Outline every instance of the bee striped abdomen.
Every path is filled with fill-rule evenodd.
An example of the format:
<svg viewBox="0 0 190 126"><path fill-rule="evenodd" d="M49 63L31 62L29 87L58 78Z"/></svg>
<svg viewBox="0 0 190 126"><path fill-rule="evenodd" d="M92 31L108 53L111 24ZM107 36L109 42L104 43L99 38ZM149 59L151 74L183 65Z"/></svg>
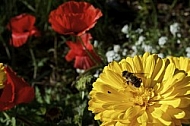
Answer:
<svg viewBox="0 0 190 126"><path fill-rule="evenodd" d="M135 74L127 71L123 71L122 74L123 77L125 77L127 85L128 84L130 83L136 87L140 87L141 86L141 82L142 82L141 78L136 77Z"/></svg>

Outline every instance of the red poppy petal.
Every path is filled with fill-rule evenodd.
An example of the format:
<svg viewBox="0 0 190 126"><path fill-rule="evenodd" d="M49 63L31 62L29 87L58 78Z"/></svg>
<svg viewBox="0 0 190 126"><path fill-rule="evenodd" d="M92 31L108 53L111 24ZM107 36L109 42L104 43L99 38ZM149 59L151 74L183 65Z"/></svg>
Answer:
<svg viewBox="0 0 190 126"><path fill-rule="evenodd" d="M69 41L65 43L70 47L68 48L70 48L72 49L68 52L73 54L68 54L70 55L74 55L78 56L81 55L85 55L85 51L83 46L82 46L81 42L77 41L78 42L73 42Z"/></svg>
<svg viewBox="0 0 190 126"><path fill-rule="evenodd" d="M40 36L40 32L36 27L32 27L34 28L28 33L30 33L29 36L33 36L33 35L37 37Z"/></svg>
<svg viewBox="0 0 190 126"><path fill-rule="evenodd" d="M35 96L33 88L29 86L29 84L25 82L22 78L18 77L14 71L10 68L6 66L4 69L5 69L7 77L7 79L4 83L5 87L2 89L2 93L0 99L0 110L6 110L11 108L17 104L23 103L27 103L31 101L34 97Z"/></svg>
<svg viewBox="0 0 190 126"><path fill-rule="evenodd" d="M34 98L34 90L28 83L23 80L23 78L17 76L15 72L11 69L9 67L5 67L5 68L7 75L7 81L5 86L9 84L13 87L14 87L15 90L13 95L15 95L15 97L14 102L16 103L27 102ZM22 101L25 100L27 101ZM28 101L27 99L28 97Z"/></svg>
<svg viewBox="0 0 190 126"><path fill-rule="evenodd" d="M74 67L80 69L84 69L84 62L83 57L80 57L76 56L75 60Z"/></svg>
<svg viewBox="0 0 190 126"><path fill-rule="evenodd" d="M67 61L71 61L77 56L85 56L88 54L84 51L86 50L78 50L80 49L73 50L73 49L69 51L65 57Z"/></svg>
<svg viewBox="0 0 190 126"><path fill-rule="evenodd" d="M75 57L76 59L74 67L77 68L83 68L81 69L85 68L86 69L94 65L94 64L89 57L89 54L96 60L98 56L96 56L95 52L94 54L92 43L91 45L90 40L92 37L90 33L86 33L88 34L84 34L80 36L81 38L81 40L77 39L77 42L73 42L69 41L65 43L71 48L71 49L65 57L67 61L70 61L74 59ZM80 41L82 41L86 47L83 47ZM87 59L84 58L87 57ZM84 49L86 48L87 50ZM82 65L83 64L85 65Z"/></svg>
<svg viewBox="0 0 190 126"><path fill-rule="evenodd" d="M90 39L91 41L92 37L90 33L85 33L87 34L84 34L80 36L84 44L88 50L93 50L93 47L91 43L90 44Z"/></svg>
<svg viewBox="0 0 190 126"><path fill-rule="evenodd" d="M84 65L85 63L84 68L84 69L88 69L92 67L93 65L94 67L94 63L89 57L85 57L85 58L84 62L85 61Z"/></svg>
<svg viewBox="0 0 190 126"><path fill-rule="evenodd" d="M75 62L74 67L76 68L83 69L87 69L91 68L94 64L89 57L83 56L85 57L81 57L77 56L75 59Z"/></svg>
<svg viewBox="0 0 190 126"><path fill-rule="evenodd" d="M71 50L70 50L65 57L65 58L67 61L71 61L75 58L76 54L76 53Z"/></svg>
<svg viewBox="0 0 190 126"><path fill-rule="evenodd" d="M86 2L80 2L72 1L68 1L70 2L65 2L65 3L59 6L57 10L59 11L57 12L72 13L82 13L88 8L92 6L92 5Z"/></svg>
<svg viewBox="0 0 190 126"><path fill-rule="evenodd" d="M31 102L34 98L35 95L34 90L32 87L25 87L21 89L20 89L17 94L17 98L16 96L15 102L16 104L23 103L27 103Z"/></svg>
<svg viewBox="0 0 190 126"><path fill-rule="evenodd" d="M90 39L91 41L92 37L90 33L85 33L87 34L84 34L80 36L79 35L80 39L79 37L76 42L69 41L65 43L69 46L69 47L77 52L79 50L85 50L84 46L83 48L82 41L84 45L88 50L93 50L93 47L91 43L90 44Z"/></svg>
<svg viewBox="0 0 190 126"><path fill-rule="evenodd" d="M61 34L65 34L63 33L67 34L71 34L69 33L64 32L67 31L69 30L67 29L66 29L64 25L61 23L65 20L64 17L65 19L64 15L63 17L58 15L56 16L57 15L53 12L51 12L50 15L49 21L51 24L52 29L57 32Z"/></svg>
<svg viewBox="0 0 190 126"><path fill-rule="evenodd" d="M83 48L80 42L77 41L77 42L68 41L66 42L67 46L70 46L68 47L74 50L78 49L78 50Z"/></svg>
<svg viewBox="0 0 190 126"><path fill-rule="evenodd" d="M11 19L7 27L9 27L7 28L13 32L17 32L21 33L26 31L30 31L32 29L36 19L35 18L35 17L29 14L23 13L25 14L22 14L12 18Z"/></svg>
<svg viewBox="0 0 190 126"><path fill-rule="evenodd" d="M84 18L88 18L84 16L90 16L86 14L72 14L68 15L64 15L66 19L64 20L64 24L63 24L67 30L66 30L63 32L69 33L73 32L74 33L78 36L80 36L86 32L88 30L93 26L95 26L90 24L89 26L89 21L88 21Z"/></svg>
<svg viewBox="0 0 190 126"><path fill-rule="evenodd" d="M90 4L86 2L82 2L68 1L70 2L66 2L61 5L55 10L51 11L49 18L49 22L50 22L53 29L57 32L61 34L66 34L75 35L79 36L83 34L88 30L92 28L96 24L96 20L102 16L102 14L100 10L95 8Z"/></svg>
<svg viewBox="0 0 190 126"><path fill-rule="evenodd" d="M16 74L10 67L6 66L5 69L7 76L7 82L8 84L11 83L11 85L15 86L16 93L15 91L16 94L20 89L22 89L24 87L30 87L30 85L26 82L25 82L23 78L17 76Z"/></svg>
<svg viewBox="0 0 190 126"><path fill-rule="evenodd" d="M4 90L3 91L0 98L0 102L5 102L3 103L9 102L7 103L12 102L13 102L13 101L15 97L14 98L15 94L14 96L15 92L15 87L13 86L9 83L4 82L6 83L4 88L0 90Z"/></svg>
<svg viewBox="0 0 190 126"><path fill-rule="evenodd" d="M25 32L27 33L12 33L12 41L10 41L10 44L14 46L15 47L19 47L26 43L27 40L29 36L29 32Z"/></svg>
<svg viewBox="0 0 190 126"><path fill-rule="evenodd" d="M1 102L0 100L0 111L2 111L10 109L14 107L16 105L13 103L9 103Z"/></svg>

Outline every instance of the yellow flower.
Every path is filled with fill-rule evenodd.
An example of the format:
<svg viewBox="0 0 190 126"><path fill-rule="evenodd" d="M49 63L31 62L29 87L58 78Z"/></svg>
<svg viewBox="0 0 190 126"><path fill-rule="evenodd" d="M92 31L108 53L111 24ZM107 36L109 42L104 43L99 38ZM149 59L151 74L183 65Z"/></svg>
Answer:
<svg viewBox="0 0 190 126"><path fill-rule="evenodd" d="M6 79L6 75L3 64L1 62L0 64L0 88L1 90L4 86L4 84L3 84Z"/></svg>
<svg viewBox="0 0 190 126"><path fill-rule="evenodd" d="M102 126L162 126L164 125L169 126L173 126L180 125L183 123L189 123L190 115L190 77L183 71L176 69L175 65L167 60L159 58L156 54L145 53L143 56L136 56L132 58L128 57L122 60L118 64L117 62L113 62L106 66L103 71L100 75L98 79L93 84L93 88L89 95L90 95L89 108L87 108L95 114L95 120L99 120L102 122ZM127 76L123 76L123 71L128 71L128 73L134 73ZM138 86L133 82L140 82L140 85ZM138 81L133 81L133 79L137 79Z"/></svg>
<svg viewBox="0 0 190 126"><path fill-rule="evenodd" d="M183 70L188 73L189 76L190 74L190 58L184 57L175 57L169 56L171 57L166 58L170 60L170 62L174 63L176 67L177 68L181 70Z"/></svg>

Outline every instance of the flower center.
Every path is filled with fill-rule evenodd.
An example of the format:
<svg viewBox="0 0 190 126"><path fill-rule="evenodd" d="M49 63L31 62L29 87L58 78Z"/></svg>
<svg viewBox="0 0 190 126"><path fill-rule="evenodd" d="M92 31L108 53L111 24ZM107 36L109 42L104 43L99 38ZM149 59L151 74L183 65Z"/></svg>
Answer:
<svg viewBox="0 0 190 126"><path fill-rule="evenodd" d="M142 107L147 107L152 104L151 101L151 99L155 96L154 91L154 89L153 88L149 88L139 87L141 88L136 88L138 89L134 92L133 93L133 101L135 105L138 105Z"/></svg>

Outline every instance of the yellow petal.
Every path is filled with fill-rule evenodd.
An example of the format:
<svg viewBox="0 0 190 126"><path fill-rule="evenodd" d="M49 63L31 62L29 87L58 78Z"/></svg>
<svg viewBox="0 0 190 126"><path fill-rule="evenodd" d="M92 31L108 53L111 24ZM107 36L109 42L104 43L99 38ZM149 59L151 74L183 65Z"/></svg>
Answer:
<svg viewBox="0 0 190 126"><path fill-rule="evenodd" d="M150 78L151 78L151 76L153 72L155 67L155 63L154 56L152 55L148 57L147 57L145 66L144 67L144 72L145 72L147 76L145 77Z"/></svg>
<svg viewBox="0 0 190 126"><path fill-rule="evenodd" d="M146 112L146 110L142 115L137 118L138 123L142 123L143 125L147 123L148 121L148 116Z"/></svg>
<svg viewBox="0 0 190 126"><path fill-rule="evenodd" d="M2 63L0 63L0 89L4 88L4 82L6 79L6 73L4 69L4 67Z"/></svg>
<svg viewBox="0 0 190 126"><path fill-rule="evenodd" d="M175 108L179 107L180 103L181 103L181 99L179 98L173 98L175 99L164 100L164 99L159 101L158 103L160 104L169 105L173 106Z"/></svg>

